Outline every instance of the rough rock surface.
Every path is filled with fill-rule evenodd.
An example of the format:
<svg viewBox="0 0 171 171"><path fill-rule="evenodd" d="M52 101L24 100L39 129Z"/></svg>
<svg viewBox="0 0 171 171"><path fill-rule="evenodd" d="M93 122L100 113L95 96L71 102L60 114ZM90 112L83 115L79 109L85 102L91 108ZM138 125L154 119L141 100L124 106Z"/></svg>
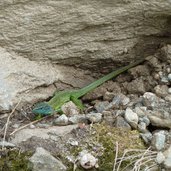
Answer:
<svg viewBox="0 0 171 171"><path fill-rule="evenodd" d="M10 1L2 0L0 3L0 34L0 45L6 48L10 51L14 51L33 60L50 59L55 62L73 65L78 65L86 67L92 67L99 62L100 64L113 65L111 61L123 61L123 59L128 60L126 56L131 58L145 53L148 54L153 53L157 46L163 39L167 39L164 35L170 32L170 26L169 28L171 2L169 1L156 0L146 1L113 0L103 0L97 1L85 0L81 1L73 0L66 0L60 1L52 0L46 1L20 0ZM160 38L156 37L160 34Z"/></svg>
<svg viewBox="0 0 171 171"><path fill-rule="evenodd" d="M55 171L65 171L67 169L66 166L64 166L62 162L58 160L54 157L47 151L41 147L37 148L35 153L34 154L30 159L30 169L31 167L33 171L50 171L48 170Z"/></svg>
<svg viewBox="0 0 171 171"><path fill-rule="evenodd" d="M11 142L15 144L18 144L24 141L26 141L30 138L32 137L36 137L44 139L54 139L54 137L61 136L61 137L69 133L74 129L78 127L77 125L69 125L67 126L54 126L47 129L40 128L30 129L25 129L21 130L16 133L14 138L12 138Z"/></svg>
<svg viewBox="0 0 171 171"><path fill-rule="evenodd" d="M168 171L171 169L171 145L164 153L165 158L164 162L164 166L166 169Z"/></svg>
<svg viewBox="0 0 171 171"><path fill-rule="evenodd" d="M0 65L1 73L0 80L1 84L0 93L0 111L9 110L11 106L22 98L24 102L31 102L46 99L54 93L55 89L53 83L59 87L64 83L68 86L81 87L89 83L87 74L86 78L77 70L71 69L68 73L68 68L51 65L54 63L65 64L83 68L100 69L104 71L126 62L131 61L133 57L146 56L154 53L160 43L164 41L167 43L170 40L165 35L170 33L170 12L171 2L158 0L147 1L125 0L120 1L104 0L85 0L81 1L73 0L66 0L60 1L50 0L46 1L20 0L11 1L1 0L0 5L0 48L1 46L0 52L2 61ZM162 51L163 54L169 53L169 47L165 47ZM51 61L51 64L39 62L44 60ZM41 89L42 86L50 86L46 88ZM5 48L10 54L6 53ZM74 82L75 78L78 82Z"/></svg>
<svg viewBox="0 0 171 171"><path fill-rule="evenodd" d="M76 87L81 87L90 82L91 79L90 76L84 76L84 72L77 73L75 69L70 68L70 73L67 72L67 67L53 65L48 62L40 62L30 61L29 59L18 56L17 55L8 53L4 48L0 48L0 57L1 59L0 70L0 112L10 110L13 106L15 104L21 100L21 104L26 103L33 103L41 100L46 99L53 95L57 88L52 84L59 81ZM76 84L75 79L78 79Z"/></svg>

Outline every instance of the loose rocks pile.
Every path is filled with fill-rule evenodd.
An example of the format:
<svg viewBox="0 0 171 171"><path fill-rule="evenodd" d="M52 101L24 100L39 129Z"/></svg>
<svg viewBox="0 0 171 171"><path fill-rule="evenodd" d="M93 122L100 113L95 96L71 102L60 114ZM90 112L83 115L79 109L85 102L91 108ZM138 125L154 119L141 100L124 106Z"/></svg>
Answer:
<svg viewBox="0 0 171 171"><path fill-rule="evenodd" d="M113 127L126 129L129 130L138 130L141 137L146 145L150 146L155 155L155 164L165 170L171 170L171 131L170 133L171 125L171 87L170 89L171 81L171 46L168 45L163 48L147 61L143 64L129 70L128 73L125 73L117 77L114 82L112 81L107 82L93 91L84 96L82 100L86 102L85 104L86 108L84 112L80 114L80 112L76 106L71 102L68 103L61 107L65 114L58 116L54 116L53 120L49 122L49 126L64 126L77 124L82 126L91 124L104 122ZM98 167L98 160L88 152L82 152L79 156L80 165L85 169L89 169L94 167ZM73 143L78 145L77 140L73 140L71 146ZM36 126L40 126L39 122Z"/></svg>
<svg viewBox="0 0 171 171"><path fill-rule="evenodd" d="M118 127L129 129L135 129L139 131L142 138L144 142L154 150L158 152L156 162L166 169L171 169L170 161L171 151L171 134L170 130L171 126L171 87L170 89L171 81L171 66L169 61L171 60L171 54L169 53L171 46L169 45L166 47L161 49L160 53L156 53L155 57L150 57L147 63L136 67L129 70L128 80L125 79L125 76L119 76L113 84L111 80L94 91L86 95L82 100L93 100L89 105L90 111L86 114L75 114L75 110L67 115L62 115L54 121L54 124L59 125L63 125L79 123L81 122L86 123L96 123L104 121L113 126ZM164 54L163 61L159 60L156 56L160 54Z"/></svg>

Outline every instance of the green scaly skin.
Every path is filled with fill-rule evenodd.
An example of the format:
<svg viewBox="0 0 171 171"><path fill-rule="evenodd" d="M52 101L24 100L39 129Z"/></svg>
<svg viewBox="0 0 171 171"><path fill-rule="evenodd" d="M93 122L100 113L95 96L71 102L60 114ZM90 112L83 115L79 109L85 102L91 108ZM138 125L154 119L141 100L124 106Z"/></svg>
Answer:
<svg viewBox="0 0 171 171"><path fill-rule="evenodd" d="M47 102L38 103L34 109L33 108L33 113L38 114L39 114L42 116L50 115L55 113L56 112L61 112L61 106L67 102L72 101L77 105L79 109L83 110L83 106L79 98L83 96L87 93L93 90L105 82L115 77L131 68L136 66L145 61L145 59L144 58L137 61L126 66L122 67L117 70L112 72L101 78L97 80L85 87L78 90L72 90L60 91L55 93L54 97Z"/></svg>

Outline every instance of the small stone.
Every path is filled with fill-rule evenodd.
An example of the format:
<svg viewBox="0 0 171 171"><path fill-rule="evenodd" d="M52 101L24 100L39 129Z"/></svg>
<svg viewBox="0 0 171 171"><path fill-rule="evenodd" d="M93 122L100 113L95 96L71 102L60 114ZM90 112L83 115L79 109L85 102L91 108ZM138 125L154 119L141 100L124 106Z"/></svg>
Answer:
<svg viewBox="0 0 171 171"><path fill-rule="evenodd" d="M142 119L142 123L143 122L147 125L145 126L149 126L150 122L150 121L147 116L144 116Z"/></svg>
<svg viewBox="0 0 171 171"><path fill-rule="evenodd" d="M115 121L115 127L120 128L125 128L129 130L131 130L131 126L127 123L123 117L119 116L118 116Z"/></svg>
<svg viewBox="0 0 171 171"><path fill-rule="evenodd" d="M73 124L82 123L87 123L87 119L85 114L82 114L78 115L74 115L68 118L70 119L69 120L68 119L69 123Z"/></svg>
<svg viewBox="0 0 171 171"><path fill-rule="evenodd" d="M80 157L79 161L81 166L85 169L89 169L93 168L97 166L97 163L98 159L97 159L91 154L85 151L83 151L80 153Z"/></svg>
<svg viewBox="0 0 171 171"><path fill-rule="evenodd" d="M103 98L103 100L108 101L112 101L113 97L114 99L115 93L111 92L109 92L107 91L104 95Z"/></svg>
<svg viewBox="0 0 171 171"><path fill-rule="evenodd" d="M21 126L20 125L19 123L14 123L16 124L12 125L13 128L17 129Z"/></svg>
<svg viewBox="0 0 171 171"><path fill-rule="evenodd" d="M125 118L125 119L133 128L137 128L138 122L139 119L137 114L136 113L131 110L133 109L127 108L125 112L125 116L124 114Z"/></svg>
<svg viewBox="0 0 171 171"><path fill-rule="evenodd" d="M165 98L166 101L171 102L171 94L169 93ZM169 91L170 91L170 90L169 89Z"/></svg>
<svg viewBox="0 0 171 171"><path fill-rule="evenodd" d="M160 62L159 62L158 58L157 58L154 56L149 56L146 58L152 68L154 68L158 70L161 70Z"/></svg>
<svg viewBox="0 0 171 171"><path fill-rule="evenodd" d="M106 82L105 82L103 86L105 86L108 91L114 93L114 94L121 93L121 88L119 83L117 82L115 82L111 80Z"/></svg>
<svg viewBox="0 0 171 171"><path fill-rule="evenodd" d="M117 109L121 107L125 107L130 101L130 99L126 96L123 94L119 94L114 97L112 102L108 105L107 109Z"/></svg>
<svg viewBox="0 0 171 171"><path fill-rule="evenodd" d="M142 76L146 76L150 75L149 67L146 65L139 65L137 66L132 68L127 71L135 78Z"/></svg>
<svg viewBox="0 0 171 171"><path fill-rule="evenodd" d="M98 111L97 112L101 113L102 112L108 107L109 103L108 101L104 101L100 102L97 102L94 107L96 107L94 108Z"/></svg>
<svg viewBox="0 0 171 171"><path fill-rule="evenodd" d="M142 107L136 106L134 110L135 114L136 112L138 116L141 117L147 116L146 115L146 113L147 107L143 106Z"/></svg>
<svg viewBox="0 0 171 171"><path fill-rule="evenodd" d="M127 105L130 101L130 99L126 96L123 94L119 94L113 98L113 103L122 105L123 106Z"/></svg>
<svg viewBox="0 0 171 171"><path fill-rule="evenodd" d="M56 119L55 119L53 123L55 124L53 125L63 126L68 125L68 117L64 114L63 114L60 116Z"/></svg>
<svg viewBox="0 0 171 171"><path fill-rule="evenodd" d="M169 72L171 72L171 68L169 67L166 68L167 73L171 73ZM168 79L171 78L171 74L169 77L169 74L168 75Z"/></svg>
<svg viewBox="0 0 171 171"><path fill-rule="evenodd" d="M89 113L91 114L87 114L86 117L91 123L98 123L102 121L102 114L100 113Z"/></svg>
<svg viewBox="0 0 171 171"><path fill-rule="evenodd" d="M148 132L144 133L140 133L140 135L145 143L148 144L150 144L152 137L152 133Z"/></svg>
<svg viewBox="0 0 171 171"><path fill-rule="evenodd" d="M165 159L165 157L163 153L161 152L159 152L157 153L156 162L159 164L163 163L163 162Z"/></svg>
<svg viewBox="0 0 171 171"><path fill-rule="evenodd" d="M165 159L163 163L164 167L169 170L170 169L171 171L171 145L167 150L163 152L163 153L165 157Z"/></svg>
<svg viewBox="0 0 171 171"><path fill-rule="evenodd" d="M125 110L115 110L113 111L114 117L120 116L124 117L125 114Z"/></svg>
<svg viewBox="0 0 171 171"><path fill-rule="evenodd" d="M171 73L169 74L168 75L168 80L171 81Z"/></svg>
<svg viewBox="0 0 171 171"><path fill-rule="evenodd" d="M73 138L69 138L67 142L69 144L73 146L78 146L78 141L74 140Z"/></svg>
<svg viewBox="0 0 171 171"><path fill-rule="evenodd" d="M38 147L36 150L36 151L30 159L29 168L33 170L31 171L66 171L67 168L66 168L62 162L58 160L54 157L47 151L41 147Z"/></svg>
<svg viewBox="0 0 171 171"><path fill-rule="evenodd" d="M171 88L168 88L168 93L171 94Z"/></svg>
<svg viewBox="0 0 171 171"><path fill-rule="evenodd" d="M168 86L166 85L157 85L154 89L155 92L157 96L165 98L163 97L167 97L166 96L168 93Z"/></svg>
<svg viewBox="0 0 171 171"><path fill-rule="evenodd" d="M162 103L164 104L165 103L164 99L162 99L156 96L154 93L150 92L146 92L145 94L144 92L143 99L143 103L145 107L146 105L146 107L151 109L152 108L157 108L161 107Z"/></svg>
<svg viewBox="0 0 171 171"><path fill-rule="evenodd" d="M146 92L145 94L144 92L143 98L150 100L148 101L156 100L157 98L155 94L151 92Z"/></svg>
<svg viewBox="0 0 171 171"><path fill-rule="evenodd" d="M64 114L68 116L75 115L75 114L79 114L80 112L80 111L76 105L71 101L68 102L63 105L62 106L61 108Z"/></svg>
<svg viewBox="0 0 171 171"><path fill-rule="evenodd" d="M42 128L47 128L51 126L50 124L43 123L40 123L36 124L37 127Z"/></svg>
<svg viewBox="0 0 171 171"><path fill-rule="evenodd" d="M160 75L157 73L154 74L154 79L159 80L160 80Z"/></svg>
<svg viewBox="0 0 171 171"><path fill-rule="evenodd" d="M161 48L161 52L163 60L168 61L170 64L171 56L171 45L169 44L166 45Z"/></svg>
<svg viewBox="0 0 171 171"><path fill-rule="evenodd" d="M158 72L158 73L161 79L163 77L164 73L161 71Z"/></svg>
<svg viewBox="0 0 171 171"><path fill-rule="evenodd" d="M162 150L165 146L166 136L164 131L160 131L155 133L154 134L152 138L151 143L152 147L158 151Z"/></svg>
<svg viewBox="0 0 171 171"><path fill-rule="evenodd" d="M113 115L111 111L104 111L102 112L103 118L103 119L108 125L112 126L114 122L114 120L115 120Z"/></svg>
<svg viewBox="0 0 171 171"><path fill-rule="evenodd" d="M3 147L8 148L14 148L16 146L14 144L6 141L1 141L0 143L0 147L3 148Z"/></svg>
<svg viewBox="0 0 171 171"><path fill-rule="evenodd" d="M32 129L35 129L37 127L35 125L31 124L28 126Z"/></svg>
<svg viewBox="0 0 171 171"><path fill-rule="evenodd" d="M134 94L142 94L146 92L147 90L147 86L146 86L144 81L140 78L138 78L124 85L125 89L127 89L127 90L131 95L131 93Z"/></svg>
<svg viewBox="0 0 171 171"><path fill-rule="evenodd" d="M154 116L150 114L148 114L148 119L149 117L150 123L154 126L155 126L163 128L171 128L171 118L167 118L166 116L166 118L160 117L160 112L158 115L157 111L153 111L156 113L156 117L154 114Z"/></svg>
<svg viewBox="0 0 171 171"><path fill-rule="evenodd" d="M146 127L146 123L142 122L141 121L138 125L138 130L143 133L148 132L147 128Z"/></svg>
<svg viewBox="0 0 171 171"><path fill-rule="evenodd" d="M153 105L154 107L154 104L157 100L158 102L158 97L153 93L149 92L145 92L147 93L144 93L143 97L143 101L145 106L152 106Z"/></svg>
<svg viewBox="0 0 171 171"><path fill-rule="evenodd" d="M168 83L169 82L168 77L163 76L161 79L161 82L164 83Z"/></svg>

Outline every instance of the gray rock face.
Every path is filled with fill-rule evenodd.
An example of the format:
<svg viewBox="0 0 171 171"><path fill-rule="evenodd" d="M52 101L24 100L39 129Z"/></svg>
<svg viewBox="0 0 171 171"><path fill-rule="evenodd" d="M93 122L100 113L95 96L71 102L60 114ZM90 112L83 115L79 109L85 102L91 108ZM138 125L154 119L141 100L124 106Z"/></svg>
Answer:
<svg viewBox="0 0 171 171"><path fill-rule="evenodd" d="M69 73L67 72L67 68L65 67L50 64L49 62L40 62L30 61L29 59L18 56L17 55L8 53L4 48L0 48L0 59L1 59L0 70L0 112L9 111L13 106L15 104L21 99L21 103L34 103L41 100L45 99L51 96L56 91L56 87L52 84L58 81L64 82L70 82L74 86L83 86L87 84L83 72L80 72L76 74L76 70L71 68ZM76 78L77 76L81 78L77 81L79 82L75 83L73 77ZM89 76L86 78L90 78Z"/></svg>
<svg viewBox="0 0 171 171"><path fill-rule="evenodd" d="M55 79L60 77L60 72L54 68L42 63L37 63L33 61L29 61L29 60L25 58L17 57L16 55L12 55L5 51L4 49L0 48L0 57L4 64L0 67L0 73L1 71L0 78L0 109L3 110L9 110L13 104L14 103L21 98L30 101L28 100L34 99L34 96L27 96L27 92L28 93L33 89L40 85L44 84L45 85L49 85L53 83ZM53 86L52 88L47 91L49 91L53 92L55 89ZM48 96L45 92L44 97ZM26 92L23 95L22 92ZM37 98L41 98L43 97L39 97ZM51 77L48 76L51 75ZM36 92L35 95L37 95Z"/></svg>
<svg viewBox="0 0 171 171"><path fill-rule="evenodd" d="M42 1L20 0L10 1L2 0L0 3L0 25L0 40L1 46L6 47L11 51L14 51L33 60L50 59L56 62L92 67L99 59L99 63L104 60L112 65L111 58L115 59L119 54L121 62L125 56L130 57L145 53L152 53L153 49L160 41L151 41L152 37L145 39L141 38L152 34L154 39L158 39L154 37L164 29L169 31L169 26L167 29L167 20L170 13L170 9L171 5L170 1L153 0L149 2L147 1L116 1L104 0L96 1L87 0L82 1L68 0L58 1L54 0ZM133 50L131 49L136 46Z"/></svg>
<svg viewBox="0 0 171 171"><path fill-rule="evenodd" d="M67 169L66 166L64 166L62 162L58 160L54 157L47 151L41 147L38 147L36 150L36 151L30 159L30 169L31 167L33 171L50 171L48 170L55 171L65 171Z"/></svg>
<svg viewBox="0 0 171 171"><path fill-rule="evenodd" d="M16 145L20 144L21 142L26 141L32 137L37 137L42 139L51 140L55 140L55 137L60 137L61 135L61 137L71 132L72 130L77 128L79 126L75 125L69 125L67 126L55 126L48 128L39 128L31 129L27 128L19 131L17 133L16 131L15 137L11 139L11 143L15 144Z"/></svg>
<svg viewBox="0 0 171 171"><path fill-rule="evenodd" d="M13 104L19 101L19 98L23 98L23 102L31 102L31 103L45 99L52 95L56 88L52 84L59 81L75 87L81 87L88 83L88 76L84 77L78 70L71 69L65 68L47 63L33 62L36 61L51 61L51 63L56 63L95 69L98 64L101 66L116 67L115 61L121 62L128 61L134 57L141 56L146 56L154 53L155 50L163 39L167 42L167 37L157 36L170 32L169 20L171 3L170 1L152 0L150 2L144 1L109 1L104 0L96 1L86 0L81 1L69 0L58 1L52 0L43 1L21 0L9 1L1 0L0 5L0 46L8 50L9 54L1 48L0 51L1 62L0 67L1 74L0 79L0 111L5 111L10 109ZM170 54L170 46L163 48L163 52L168 59ZM46 89L40 87L52 85ZM21 59L17 56L26 57ZM77 82L73 81L78 78Z"/></svg>

